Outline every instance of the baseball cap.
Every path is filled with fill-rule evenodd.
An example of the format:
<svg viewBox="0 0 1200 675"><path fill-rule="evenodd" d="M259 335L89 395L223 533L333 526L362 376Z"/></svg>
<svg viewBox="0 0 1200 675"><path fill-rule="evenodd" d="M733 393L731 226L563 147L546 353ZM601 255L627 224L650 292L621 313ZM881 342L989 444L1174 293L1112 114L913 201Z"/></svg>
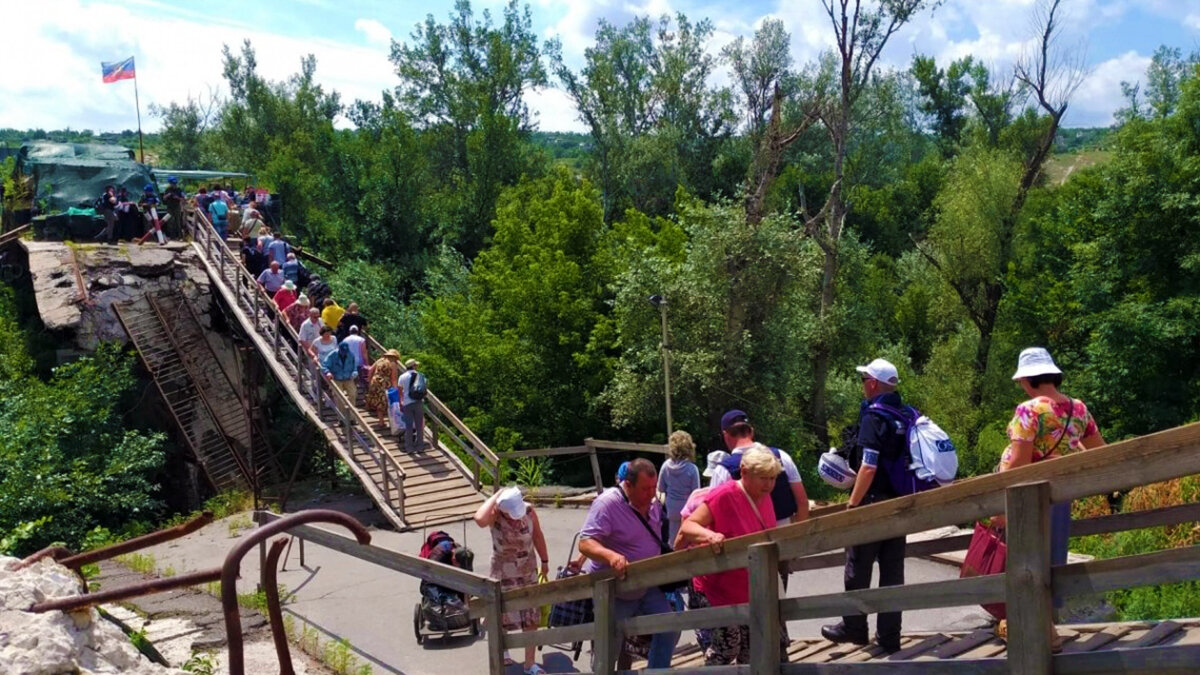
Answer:
<svg viewBox="0 0 1200 675"><path fill-rule="evenodd" d="M896 367L891 363L881 358L877 358L865 366L857 366L856 370L860 373L881 382L892 385L898 384L899 380Z"/></svg>
<svg viewBox="0 0 1200 675"><path fill-rule="evenodd" d="M1047 349L1039 347L1031 347L1023 350L1020 354L1018 360L1018 368L1012 377L1013 380L1039 375L1052 374L1061 374L1062 372L1055 364Z"/></svg>
<svg viewBox="0 0 1200 675"><path fill-rule="evenodd" d="M750 422L747 414L742 410L728 410L721 418L721 430L725 431L734 426L740 424L749 424Z"/></svg>
<svg viewBox="0 0 1200 675"><path fill-rule="evenodd" d="M514 486L502 489L497 499L497 508L509 517L515 520L523 518L526 512L526 505L522 495L520 489Z"/></svg>

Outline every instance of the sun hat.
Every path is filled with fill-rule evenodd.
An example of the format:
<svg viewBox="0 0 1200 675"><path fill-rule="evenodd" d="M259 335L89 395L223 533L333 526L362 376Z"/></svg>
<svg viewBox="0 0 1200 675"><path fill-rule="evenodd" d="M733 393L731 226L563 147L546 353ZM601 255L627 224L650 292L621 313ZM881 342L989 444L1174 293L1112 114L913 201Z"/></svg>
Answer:
<svg viewBox="0 0 1200 675"><path fill-rule="evenodd" d="M297 299L297 304L304 306L307 306L311 303L307 295L301 292Z"/></svg>
<svg viewBox="0 0 1200 675"><path fill-rule="evenodd" d="M520 489L514 486L510 486L501 490L498 496L496 504L498 509L510 518L517 520L523 518L527 511L526 504L521 493Z"/></svg>
<svg viewBox="0 0 1200 675"><path fill-rule="evenodd" d="M740 410L728 410L721 418L721 430L725 431L734 426L740 424L750 424L749 419L747 414Z"/></svg>
<svg viewBox="0 0 1200 675"><path fill-rule="evenodd" d="M295 290L295 284L290 280L286 280L284 284L284 288L288 290Z"/></svg>
<svg viewBox="0 0 1200 675"><path fill-rule="evenodd" d="M415 368L419 366L419 362L415 359L408 359L404 364L407 369Z"/></svg>
<svg viewBox="0 0 1200 675"><path fill-rule="evenodd" d="M383 356L385 357L392 358L399 361L401 355L397 350L393 349L388 349Z"/></svg>
<svg viewBox="0 0 1200 675"><path fill-rule="evenodd" d="M849 465L845 458L831 450L820 456L818 464L818 474L828 484L839 489L849 489L855 484L856 474Z"/></svg>
<svg viewBox="0 0 1200 675"><path fill-rule="evenodd" d="M1012 381L1039 375L1052 374L1061 374L1062 372L1055 364L1047 349L1039 347L1031 347L1023 350L1019 355L1017 371L1012 375Z"/></svg>
<svg viewBox="0 0 1200 675"><path fill-rule="evenodd" d="M727 452L719 450L708 452L706 466L703 472L703 476L709 478L713 477L713 469L719 465L730 456Z"/></svg>
<svg viewBox="0 0 1200 675"><path fill-rule="evenodd" d="M877 358L865 366L857 366L856 371L873 379L887 384L894 385L899 383L898 373L896 367L891 363L881 358Z"/></svg>

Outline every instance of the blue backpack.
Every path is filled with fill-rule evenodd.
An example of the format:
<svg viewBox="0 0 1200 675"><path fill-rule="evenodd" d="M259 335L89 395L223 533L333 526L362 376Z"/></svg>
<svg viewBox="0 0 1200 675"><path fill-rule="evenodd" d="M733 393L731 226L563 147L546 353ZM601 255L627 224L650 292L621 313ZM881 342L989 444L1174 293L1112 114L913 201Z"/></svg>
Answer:
<svg viewBox="0 0 1200 675"><path fill-rule="evenodd" d="M781 522L787 520L798 511L798 506L788 478L785 471L781 471L776 478L776 483L770 494L773 508L777 521ZM741 453L730 453L730 455L719 463L727 469L735 480L740 479L740 469ZM770 447L770 451L781 460L781 452L778 448Z"/></svg>

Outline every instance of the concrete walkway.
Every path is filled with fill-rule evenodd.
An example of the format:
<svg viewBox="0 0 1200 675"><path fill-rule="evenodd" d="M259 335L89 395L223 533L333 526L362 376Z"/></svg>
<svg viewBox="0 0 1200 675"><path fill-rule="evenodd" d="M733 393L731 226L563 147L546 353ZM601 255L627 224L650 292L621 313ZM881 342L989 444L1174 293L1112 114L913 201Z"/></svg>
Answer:
<svg viewBox="0 0 1200 675"><path fill-rule="evenodd" d="M461 636L448 639L427 639L424 645L417 645L413 633L413 610L419 599L418 580L314 545L305 545L305 568L299 567L299 546L294 546L278 579L295 598L284 607L286 613L322 632L328 639L347 639L355 653L379 674L429 675L477 673L486 671L486 637ZM214 523L191 536L150 549L160 570L170 566L180 573L218 565L241 533L229 523L246 524L246 514ZM587 514L584 510L540 507L538 511L549 546L552 573L565 562L571 542ZM986 624L986 616L978 606L905 613L905 631L964 630ZM792 597L841 591L842 573L840 567L792 574L787 594ZM909 584L957 578L958 569L941 563L909 559L906 570ZM423 538L420 530L406 533L374 529L372 544L410 554L418 554ZM491 536L469 522L465 532L466 544L476 552L475 570L486 575L490 567ZM587 668L587 645L577 667L566 652L548 648L537 659L550 672L578 672ZM348 499L308 506L344 510L368 524L378 523L378 515L366 499ZM258 578L258 557L250 554L243 563L239 593L253 592ZM817 637L823 621L789 622L791 637ZM461 542L464 538L463 524L439 527ZM681 644L695 640L690 630L682 635ZM509 675L520 675L520 667L511 666ZM514 650L512 656L519 661L522 655Z"/></svg>

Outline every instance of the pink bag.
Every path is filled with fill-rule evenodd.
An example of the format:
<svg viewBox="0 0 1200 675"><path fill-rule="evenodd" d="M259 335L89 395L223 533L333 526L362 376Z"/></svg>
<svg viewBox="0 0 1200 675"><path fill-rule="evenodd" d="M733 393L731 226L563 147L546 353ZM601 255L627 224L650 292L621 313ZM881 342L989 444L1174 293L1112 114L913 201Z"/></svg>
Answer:
<svg viewBox="0 0 1200 675"><path fill-rule="evenodd" d="M977 522L960 571L960 578L991 575L1006 572L1006 545L1002 535L992 528ZM1006 618L1006 607L1004 603L982 604L983 609L1001 621Z"/></svg>

